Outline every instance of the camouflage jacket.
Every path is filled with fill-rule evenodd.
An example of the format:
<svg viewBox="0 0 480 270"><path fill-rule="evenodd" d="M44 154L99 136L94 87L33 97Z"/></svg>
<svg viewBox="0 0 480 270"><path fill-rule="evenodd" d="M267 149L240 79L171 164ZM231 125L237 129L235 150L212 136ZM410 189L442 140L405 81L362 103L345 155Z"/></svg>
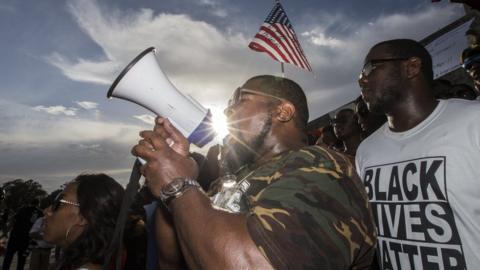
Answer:
<svg viewBox="0 0 480 270"><path fill-rule="evenodd" d="M357 176L350 161L345 156L321 146L309 146L296 151L284 153L253 170L247 168L240 171L237 175L237 198L241 198L238 205L225 210L233 212L243 212L247 214L247 225L251 237L263 254L276 269L368 269L374 255L376 239L376 232L365 190Z"/></svg>

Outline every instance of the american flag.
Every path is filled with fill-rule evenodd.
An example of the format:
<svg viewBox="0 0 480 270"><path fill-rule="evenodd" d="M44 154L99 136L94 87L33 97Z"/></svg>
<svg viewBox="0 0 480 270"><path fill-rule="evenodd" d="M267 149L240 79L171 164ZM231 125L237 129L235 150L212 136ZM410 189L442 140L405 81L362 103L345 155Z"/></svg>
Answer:
<svg viewBox="0 0 480 270"><path fill-rule="evenodd" d="M277 1L269 15L261 26L259 31L249 45L249 48L256 51L266 53L275 60L284 63L289 63L310 71L313 71L302 49L291 24L281 4Z"/></svg>

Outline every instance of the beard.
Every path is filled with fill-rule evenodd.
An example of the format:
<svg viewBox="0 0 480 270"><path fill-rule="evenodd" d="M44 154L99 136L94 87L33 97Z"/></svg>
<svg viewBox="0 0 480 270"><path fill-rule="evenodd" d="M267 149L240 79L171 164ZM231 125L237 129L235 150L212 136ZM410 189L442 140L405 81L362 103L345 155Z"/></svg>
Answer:
<svg viewBox="0 0 480 270"><path fill-rule="evenodd" d="M364 99L367 105L369 111L375 114L383 115L388 114L395 105L400 102L404 99L405 85L398 66L389 73L389 80L384 83L381 87L382 90L377 91L376 95L371 98Z"/></svg>
<svg viewBox="0 0 480 270"><path fill-rule="evenodd" d="M266 138L272 127L272 121L273 117L272 114L268 114L268 115L264 122L261 130L258 135L253 138L250 143L245 140L241 134L236 138L231 137L226 145L224 145L225 152L223 153L223 157L225 164L227 168L230 172L234 172L243 166L253 163L259 156L259 153L255 151L261 148L265 142Z"/></svg>

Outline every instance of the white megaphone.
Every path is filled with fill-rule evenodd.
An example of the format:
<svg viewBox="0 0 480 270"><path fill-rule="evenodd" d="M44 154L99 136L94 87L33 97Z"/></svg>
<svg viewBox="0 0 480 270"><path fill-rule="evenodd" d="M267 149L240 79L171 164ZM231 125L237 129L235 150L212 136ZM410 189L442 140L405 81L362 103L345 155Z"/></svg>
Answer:
<svg viewBox="0 0 480 270"><path fill-rule="evenodd" d="M129 63L115 80L109 90L107 96L108 98L115 97L133 102L151 111L160 116L169 118L173 125L192 143L199 147L202 147L213 139L216 135L213 129L210 110L206 110L196 101L192 98L184 95L175 88L162 71L155 55L155 47L150 47L138 55L133 61Z"/></svg>

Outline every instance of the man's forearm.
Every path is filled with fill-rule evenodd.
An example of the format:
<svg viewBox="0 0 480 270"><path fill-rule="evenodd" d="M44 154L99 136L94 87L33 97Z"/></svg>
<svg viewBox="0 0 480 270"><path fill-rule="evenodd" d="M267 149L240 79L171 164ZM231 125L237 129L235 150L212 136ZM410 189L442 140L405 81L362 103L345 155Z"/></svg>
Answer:
<svg viewBox="0 0 480 270"><path fill-rule="evenodd" d="M241 214L233 214L211 208L210 199L197 189L192 188L186 191L184 195L172 201L170 208L173 216L175 229L184 255L188 265L192 269L270 269L271 267L255 245L248 232L246 222L246 216Z"/></svg>
<svg viewBox="0 0 480 270"><path fill-rule="evenodd" d="M172 222L172 217L162 205L159 205L156 210L155 215L155 236L157 244L158 250L158 265L160 269L183 269L184 263L183 257L181 253L180 248Z"/></svg>

